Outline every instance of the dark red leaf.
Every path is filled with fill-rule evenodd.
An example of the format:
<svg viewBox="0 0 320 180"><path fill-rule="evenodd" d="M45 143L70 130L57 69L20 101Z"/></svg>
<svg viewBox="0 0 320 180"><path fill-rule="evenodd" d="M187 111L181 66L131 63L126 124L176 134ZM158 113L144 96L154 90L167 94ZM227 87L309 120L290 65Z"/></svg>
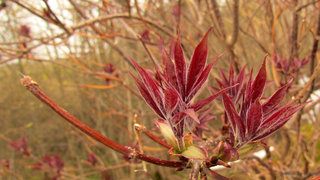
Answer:
<svg viewBox="0 0 320 180"><path fill-rule="evenodd" d="M224 85L229 84L229 80L227 78L225 74L222 70L223 69L219 69L220 77L222 78L221 81Z"/></svg>
<svg viewBox="0 0 320 180"><path fill-rule="evenodd" d="M263 119L262 123L263 124L259 127L264 130L264 129L268 129L268 128L272 127L272 125L276 123L280 119L288 113L290 112L290 109L297 103L292 102L282 107L276 111L271 115L268 117Z"/></svg>
<svg viewBox="0 0 320 180"><path fill-rule="evenodd" d="M165 119L165 117L161 111L160 110L157 104L151 96L148 90L145 86L142 81L141 81L133 75L130 73L131 76L134 80L140 92L140 93L149 106L162 118Z"/></svg>
<svg viewBox="0 0 320 180"><path fill-rule="evenodd" d="M23 136L21 140L14 141L10 142L10 146L12 147L18 151L19 151L25 156L30 156L29 146L28 146L25 136Z"/></svg>
<svg viewBox="0 0 320 180"><path fill-rule="evenodd" d="M216 78L215 79L218 84L220 88L225 88L224 84L221 82L222 81ZM215 89L218 89L214 87L212 87Z"/></svg>
<svg viewBox="0 0 320 180"><path fill-rule="evenodd" d="M179 91L178 83L177 81L177 77L175 72L175 68L173 63L171 59L167 53L163 50L162 53L162 58L164 62L165 67L164 70L164 74L167 78L171 85L172 84L175 88L175 89Z"/></svg>
<svg viewBox="0 0 320 180"><path fill-rule="evenodd" d="M259 133L256 137L252 139L252 141L256 141L260 139L264 138L271 134L283 126L293 115L295 113L301 109L304 108L302 107L308 103L309 102L292 107L295 105L290 105L286 106L281 109L276 113L268 118L268 120L264 121L262 126L260 126Z"/></svg>
<svg viewBox="0 0 320 180"><path fill-rule="evenodd" d="M178 103L179 98L179 94L174 90L169 88L165 90L164 94L165 100L165 104L166 114L171 114L174 110L176 107Z"/></svg>
<svg viewBox="0 0 320 180"><path fill-rule="evenodd" d="M234 70L232 65L230 61L229 70L229 84L233 84L234 82Z"/></svg>
<svg viewBox="0 0 320 180"><path fill-rule="evenodd" d="M267 115L275 109L276 107L282 100L286 94L287 93L287 89L291 84L293 80L291 78L290 82L283 86L278 90L269 98L264 102L262 106L264 115Z"/></svg>
<svg viewBox="0 0 320 180"><path fill-rule="evenodd" d="M180 39L180 34L175 44L174 55L175 65L175 69L178 81L179 91L181 96L184 97L185 97L186 79L186 64L183 51L181 46Z"/></svg>
<svg viewBox="0 0 320 180"><path fill-rule="evenodd" d="M171 122L174 126L175 126L181 122L187 115L186 113L182 112L177 112L179 113L174 113L176 114L172 117Z"/></svg>
<svg viewBox="0 0 320 180"><path fill-rule="evenodd" d="M254 103L250 104L247 114L246 121L247 131L248 137L252 137L257 131L262 121L262 107L258 100L257 99Z"/></svg>
<svg viewBox="0 0 320 180"><path fill-rule="evenodd" d="M223 93L224 93L230 89L235 87L239 84L236 84L236 85L229 87L223 89L219 91L215 94L205 99L194 104L189 107L190 108L194 109L196 112L201 109L205 106L211 102L216 98Z"/></svg>
<svg viewBox="0 0 320 180"><path fill-rule="evenodd" d="M264 88L266 81L266 70L265 63L267 56L264 59L263 63L254 81L253 80L251 95L251 102L253 102L257 99L261 99L260 98L264 90Z"/></svg>
<svg viewBox="0 0 320 180"><path fill-rule="evenodd" d="M246 113L249 107L251 100L251 96L252 82L251 84L252 76L252 69L250 72L249 79L246 86L245 93L243 96L243 100L241 108L241 112L240 115L242 119L246 119Z"/></svg>
<svg viewBox="0 0 320 180"><path fill-rule="evenodd" d="M199 125L200 122L196 113L194 109L188 109L182 112L184 113L188 116L193 120L197 122Z"/></svg>
<svg viewBox="0 0 320 180"><path fill-rule="evenodd" d="M150 31L148 29L144 30L144 31L140 33L141 39L144 41L150 41L150 37L149 37L150 35Z"/></svg>
<svg viewBox="0 0 320 180"><path fill-rule="evenodd" d="M220 55L217 57L209 64L207 66L201 73L199 77L192 88L189 92L187 97L186 100L187 103L193 98L205 82L207 79L212 68L215 63L222 55Z"/></svg>
<svg viewBox="0 0 320 180"><path fill-rule="evenodd" d="M240 141L243 141L245 138L245 126L243 121L240 116L239 116L233 103L227 95L228 94L223 93L222 95L223 99L223 103L224 103L225 110L228 116L228 120L230 121L233 131L233 132L235 135L237 134Z"/></svg>
<svg viewBox="0 0 320 180"><path fill-rule="evenodd" d="M242 92L243 94L243 87L245 83L244 84L245 72L245 67L247 66L244 66L240 71L240 72L237 77L236 82L240 84L239 85L237 88L234 88L236 96L235 97L234 102L238 102L238 101L241 97Z"/></svg>
<svg viewBox="0 0 320 180"><path fill-rule="evenodd" d="M189 93L194 85L194 84L200 75L200 73L204 68L206 63L207 55L208 37L209 33L211 32L212 28L210 28L205 35L201 41L196 48L193 54L188 71L187 82L187 94Z"/></svg>
<svg viewBox="0 0 320 180"><path fill-rule="evenodd" d="M140 76L146 89L148 90L150 95L154 101L158 106L158 107L163 113L164 109L161 109L164 107L163 104L161 93L156 82L152 79L149 73L140 66L132 59L130 59L133 65L134 65Z"/></svg>

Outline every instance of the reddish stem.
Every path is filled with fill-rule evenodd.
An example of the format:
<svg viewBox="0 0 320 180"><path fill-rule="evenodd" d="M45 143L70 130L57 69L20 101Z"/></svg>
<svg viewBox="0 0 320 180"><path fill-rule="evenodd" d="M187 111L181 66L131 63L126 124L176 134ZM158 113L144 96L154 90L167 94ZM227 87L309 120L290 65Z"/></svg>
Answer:
<svg viewBox="0 0 320 180"><path fill-rule="evenodd" d="M45 103L58 114L70 123L80 130L93 138L106 146L116 151L125 155L129 155L130 157L137 158L144 161L152 163L157 165L169 167L183 167L184 163L177 161L172 161L164 160L160 159L137 152L133 149L129 147L123 146L107 138L94 130L70 114L62 108L57 104L50 98L40 89L38 84L32 80L29 76L25 76L21 79L21 83L34 95L43 102Z"/></svg>
<svg viewBox="0 0 320 180"><path fill-rule="evenodd" d="M169 149L170 149L173 147L165 141L159 138L150 131L143 126L139 125L136 125L135 127L137 131L143 132L145 134L151 139L158 143L159 144Z"/></svg>

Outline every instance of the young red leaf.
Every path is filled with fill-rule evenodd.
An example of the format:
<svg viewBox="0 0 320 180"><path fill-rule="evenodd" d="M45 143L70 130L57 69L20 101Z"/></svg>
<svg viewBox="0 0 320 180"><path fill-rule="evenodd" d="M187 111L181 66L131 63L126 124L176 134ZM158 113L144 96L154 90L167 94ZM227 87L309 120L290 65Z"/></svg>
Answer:
<svg viewBox="0 0 320 180"><path fill-rule="evenodd" d="M230 89L235 87L239 84L236 84L236 85L229 87L223 89L219 91L215 94L205 99L194 104L189 107L190 108L194 109L196 112L211 102L216 98L223 93L224 93Z"/></svg>
<svg viewBox="0 0 320 180"><path fill-rule="evenodd" d="M186 113L182 112L177 112L179 113L175 113L175 114L171 119L172 124L175 126L181 122L183 119L184 121L184 118L188 115Z"/></svg>
<svg viewBox="0 0 320 180"><path fill-rule="evenodd" d="M167 114L171 114L176 107L178 103L179 98L179 94L174 90L169 88L167 89L166 89L164 93L165 99L165 106L166 112Z"/></svg>
<svg viewBox="0 0 320 180"><path fill-rule="evenodd" d="M295 113L301 109L304 108L302 107L308 103L308 102L296 106L294 107L290 106L285 112L281 111L282 112L278 113L282 115L276 119L278 120L274 121L268 121L270 123L263 123L263 126L261 126L260 131L261 131L256 137L251 140L254 141L255 141L266 137L274 132L283 126L293 115ZM272 126L271 123L272 122Z"/></svg>
<svg viewBox="0 0 320 180"><path fill-rule="evenodd" d="M219 72L221 79L222 84L229 84L229 81L225 74L222 70L223 69L219 69Z"/></svg>
<svg viewBox="0 0 320 180"><path fill-rule="evenodd" d="M157 104L159 109L163 112L165 110L161 108L165 107L163 105L163 103L161 93L156 82L151 78L149 73L140 66L132 59L131 60L131 61L135 67L144 83L145 87L149 92L150 90L150 95L153 99L156 104Z"/></svg>
<svg viewBox="0 0 320 180"><path fill-rule="evenodd" d="M244 82L245 74L245 70L246 64L240 71L237 77L236 82L240 84L239 85L237 88L233 88L235 97L234 100L234 102L238 102L239 98L240 99L243 92L243 87L245 83Z"/></svg>
<svg viewBox="0 0 320 180"><path fill-rule="evenodd" d="M217 57L209 64L207 66L201 73L199 77L190 91L189 90L188 97L186 99L187 104L196 94L205 82L207 79L212 68L215 63L222 55L222 54Z"/></svg>
<svg viewBox="0 0 320 180"><path fill-rule="evenodd" d="M252 76L252 69L250 72L249 79L246 86L245 93L243 96L243 100L241 108L241 112L240 115L242 119L245 119L246 117L246 113L249 107L251 99L251 95L252 83L251 84Z"/></svg>
<svg viewBox="0 0 320 180"><path fill-rule="evenodd" d="M175 65L175 69L178 81L179 90L182 97L185 97L186 78L186 64L183 51L181 46L180 39L180 34L175 44L174 55Z"/></svg>
<svg viewBox="0 0 320 180"><path fill-rule="evenodd" d="M271 115L268 117L263 119L261 127L261 129L266 129L270 127L277 122L280 118L284 116L286 112L289 112L293 105L294 107L295 103L291 102L293 103L290 103L282 107L276 111Z"/></svg>
<svg viewBox="0 0 320 180"><path fill-rule="evenodd" d="M263 63L254 81L253 80L251 95L251 102L253 102L257 99L261 99L260 98L264 90L264 88L266 81L266 69L265 64L267 56L264 59Z"/></svg>
<svg viewBox="0 0 320 180"><path fill-rule="evenodd" d="M225 88L224 84L221 82L222 81L216 78L215 79L218 84L220 88ZM213 87L215 89L219 89L214 87Z"/></svg>
<svg viewBox="0 0 320 180"><path fill-rule="evenodd" d="M200 122L196 113L194 109L188 109L182 112L184 113L188 116L193 120L197 122L199 125Z"/></svg>
<svg viewBox="0 0 320 180"><path fill-rule="evenodd" d="M245 138L245 126L243 121L241 118L238 114L233 103L228 96L224 93L222 95L223 99L223 103L228 116L228 120L230 121L234 134L237 134L240 141L243 141Z"/></svg>
<svg viewBox="0 0 320 180"><path fill-rule="evenodd" d="M142 81L141 81L133 75L130 72L130 75L134 80L140 92L140 93L149 106L162 118L164 119L165 118L163 114L159 108L156 102L154 101L149 92L144 85Z"/></svg>
<svg viewBox="0 0 320 180"><path fill-rule="evenodd" d="M166 53L164 49L162 52L162 57L164 64L165 68L164 69L164 74L167 78L170 83L174 86L176 90L179 90L177 79L176 73L175 72L175 68L173 63L171 59L167 53Z"/></svg>
<svg viewBox="0 0 320 180"><path fill-rule="evenodd" d="M187 95L191 90L191 89L196 81L200 75L200 73L204 68L206 63L207 55L208 37L209 33L211 32L212 28L210 28L202 39L201 41L196 48L193 54L188 71L187 82Z"/></svg>
<svg viewBox="0 0 320 180"><path fill-rule="evenodd" d="M259 127L262 122L262 107L258 100L257 99L254 103L250 104L247 114L246 120L247 132L247 136L251 138L257 131Z"/></svg>
<svg viewBox="0 0 320 180"><path fill-rule="evenodd" d="M233 67L231 63L231 62L230 60L229 71L229 83L232 84L234 83L234 71Z"/></svg>
<svg viewBox="0 0 320 180"><path fill-rule="evenodd" d="M290 86L293 80L291 79L287 84L283 86L278 90L269 98L264 102L262 106L264 115L267 115L274 110L277 106L282 100L286 94L287 92L288 87Z"/></svg>

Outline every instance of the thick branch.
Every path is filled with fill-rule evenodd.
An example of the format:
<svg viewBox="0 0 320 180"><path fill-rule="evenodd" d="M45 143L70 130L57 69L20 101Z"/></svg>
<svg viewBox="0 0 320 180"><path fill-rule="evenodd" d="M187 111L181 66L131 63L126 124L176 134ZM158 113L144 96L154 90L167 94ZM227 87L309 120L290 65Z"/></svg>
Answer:
<svg viewBox="0 0 320 180"><path fill-rule="evenodd" d="M133 158L137 158L144 161L152 163L157 165L169 167L181 167L185 165L181 162L164 160L149 156L136 151L129 147L123 146L105 137L88 126L70 114L65 110L58 105L41 90L36 82L32 81L31 77L25 76L21 79L21 83L33 94L39 99L46 104L58 114L74 126L91 137L108 147L118 152L123 154L128 155Z"/></svg>

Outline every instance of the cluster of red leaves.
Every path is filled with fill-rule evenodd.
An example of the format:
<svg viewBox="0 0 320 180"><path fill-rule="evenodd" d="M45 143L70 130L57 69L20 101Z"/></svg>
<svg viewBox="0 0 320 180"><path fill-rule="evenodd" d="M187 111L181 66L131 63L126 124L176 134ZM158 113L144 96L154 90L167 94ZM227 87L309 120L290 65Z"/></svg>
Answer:
<svg viewBox="0 0 320 180"><path fill-rule="evenodd" d="M274 63L277 70L277 71L281 72L285 74L291 75L295 75L296 72L301 68L306 65L309 61L310 60L306 58L299 60L301 59L295 58L291 61L288 59L282 57L282 58L276 55L272 58L273 62Z"/></svg>
<svg viewBox="0 0 320 180"><path fill-rule="evenodd" d="M55 180L59 178L61 175L61 171L62 171L64 167L64 163L62 159L61 159L59 155L47 156L43 156L41 162L34 164L33 168L37 170L41 170L45 172L50 172L53 174L52 177L50 177L51 180Z"/></svg>
<svg viewBox="0 0 320 180"><path fill-rule="evenodd" d="M271 97L267 98L265 102L261 103L260 101L266 84L266 74L265 59L255 79L252 82L252 69L247 84L241 89L237 89L241 92L242 99L241 103L237 104L237 98L232 94L223 93L223 102L228 119L231 125L231 144L235 145L238 148L249 142L260 140L273 133L281 127L292 117L294 113L301 109L305 104L299 104L293 101L281 106L279 104L287 93L287 89L290 85L292 81L286 84L276 91ZM241 107L238 111L236 107ZM240 84L244 82L237 82ZM243 78L240 78L243 81Z"/></svg>
<svg viewBox="0 0 320 180"><path fill-rule="evenodd" d="M30 27L26 25L22 25L19 30L20 35L27 37L30 37L31 35L31 31Z"/></svg>
<svg viewBox="0 0 320 180"><path fill-rule="evenodd" d="M193 122L201 123L196 113L198 111L208 104L223 92L229 89L224 89L209 97L208 98L193 104L190 103L193 98L197 93L206 81L213 66L220 56L215 59L206 66L208 38L209 32L212 30L210 29L203 38L196 48L191 59L189 67L187 67L180 41L180 36L174 44L173 53L173 61L164 49L162 52L164 64L162 72L158 69L156 69L156 76L159 78L153 78L151 74L146 70L144 69L133 60L132 62L138 72L140 79L132 75L142 96L148 104L160 117L168 122L172 129L178 141L182 139L184 131L185 125L191 129Z"/></svg>
<svg viewBox="0 0 320 180"><path fill-rule="evenodd" d="M220 68L220 75L221 79L216 78L216 80L220 88L235 86L227 91L227 93L230 99L235 103L237 103L240 99L242 96L244 92L243 89L244 84L245 86L245 77L246 79L245 70L246 66L243 66L238 75L235 76L235 72L231 63L230 62L229 71L228 79L225 73ZM215 93L219 91L219 89L215 87L210 87L212 88L212 92Z"/></svg>
<svg viewBox="0 0 320 180"><path fill-rule="evenodd" d="M25 156L30 156L30 153L27 142L26 143L26 138L23 136L21 140L13 141L10 142L10 146L12 147L23 154Z"/></svg>
<svg viewBox="0 0 320 180"><path fill-rule="evenodd" d="M87 159L88 162L93 166L95 166L96 165L98 161L96 155L94 153L90 153Z"/></svg>
<svg viewBox="0 0 320 180"><path fill-rule="evenodd" d="M109 73L111 75L115 76L117 79L119 76L119 74L113 64L109 63L107 63L103 68L104 72ZM111 81L110 79L105 79L107 85L109 85Z"/></svg>

